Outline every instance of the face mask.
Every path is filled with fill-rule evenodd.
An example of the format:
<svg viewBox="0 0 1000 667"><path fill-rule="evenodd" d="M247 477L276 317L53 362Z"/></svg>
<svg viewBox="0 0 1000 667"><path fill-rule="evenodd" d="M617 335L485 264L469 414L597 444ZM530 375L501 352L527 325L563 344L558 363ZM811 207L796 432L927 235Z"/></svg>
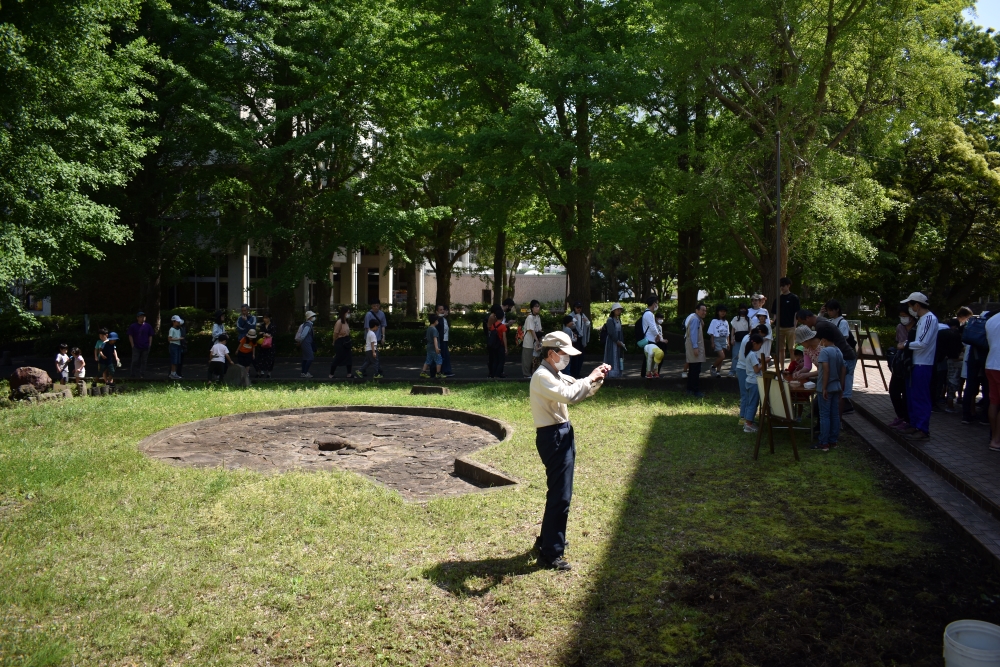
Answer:
<svg viewBox="0 0 1000 667"><path fill-rule="evenodd" d="M663 323L663 319L661 318L657 318L656 321L658 325L661 325Z"/></svg>
<svg viewBox="0 0 1000 667"><path fill-rule="evenodd" d="M899 319L901 324L906 325L910 324L911 318L909 317L901 316Z"/></svg>
<svg viewBox="0 0 1000 667"><path fill-rule="evenodd" d="M569 355L563 354L559 354L559 360L554 365L556 370L560 371L567 367L570 359Z"/></svg>
<svg viewBox="0 0 1000 667"><path fill-rule="evenodd" d="M654 312L658 310L658 304L653 304L655 305L651 306L651 311Z"/></svg>
<svg viewBox="0 0 1000 667"><path fill-rule="evenodd" d="M914 308L910 307L909 309L908 307L908 312L914 317L919 317L919 314L916 312Z"/></svg>

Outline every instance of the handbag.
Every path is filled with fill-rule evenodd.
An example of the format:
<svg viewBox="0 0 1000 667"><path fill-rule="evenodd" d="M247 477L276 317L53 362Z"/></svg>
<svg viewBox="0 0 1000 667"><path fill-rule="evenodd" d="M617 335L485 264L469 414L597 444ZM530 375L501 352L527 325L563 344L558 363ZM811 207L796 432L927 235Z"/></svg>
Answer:
<svg viewBox="0 0 1000 667"><path fill-rule="evenodd" d="M273 344L273 336L265 336L261 342L259 347L266 349L271 349Z"/></svg>

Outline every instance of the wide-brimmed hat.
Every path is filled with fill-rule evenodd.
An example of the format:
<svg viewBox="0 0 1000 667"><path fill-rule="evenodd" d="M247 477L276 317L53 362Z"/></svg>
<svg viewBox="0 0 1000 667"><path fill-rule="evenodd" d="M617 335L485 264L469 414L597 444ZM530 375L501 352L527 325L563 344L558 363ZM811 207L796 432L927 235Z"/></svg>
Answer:
<svg viewBox="0 0 1000 667"><path fill-rule="evenodd" d="M308 309L305 313L305 319L307 320L311 319L316 316L316 312L309 310Z"/></svg>
<svg viewBox="0 0 1000 667"><path fill-rule="evenodd" d="M581 355L581 351L572 346L572 342L569 336L562 332L553 332L543 336L542 345L543 348L556 349L565 353L571 356Z"/></svg>
<svg viewBox="0 0 1000 667"><path fill-rule="evenodd" d="M900 302L902 304L906 304L914 301L922 304L929 307L929 301L927 296L922 293L918 292L912 292L907 298Z"/></svg>
<svg viewBox="0 0 1000 667"><path fill-rule="evenodd" d="M816 332L805 325L801 325L795 328L795 341L796 345L800 345L806 341L810 340L816 337Z"/></svg>
<svg viewBox="0 0 1000 667"><path fill-rule="evenodd" d="M250 339L254 339L257 337L257 333L255 329L251 329L247 332L246 337Z"/></svg>
<svg viewBox="0 0 1000 667"><path fill-rule="evenodd" d="M751 300L760 300L765 298L763 294L759 293L756 293L751 296Z"/></svg>
<svg viewBox="0 0 1000 667"><path fill-rule="evenodd" d="M765 309L760 309L753 315L756 317L762 316L767 317L769 317L769 312Z"/></svg>
<svg viewBox="0 0 1000 667"><path fill-rule="evenodd" d="M615 310L623 310L623 307L621 303L617 302L616 302L612 305L611 309L612 313Z"/></svg>
<svg viewBox="0 0 1000 667"><path fill-rule="evenodd" d="M109 340L118 340L119 338L118 334L115 332L111 332L108 336Z"/></svg>

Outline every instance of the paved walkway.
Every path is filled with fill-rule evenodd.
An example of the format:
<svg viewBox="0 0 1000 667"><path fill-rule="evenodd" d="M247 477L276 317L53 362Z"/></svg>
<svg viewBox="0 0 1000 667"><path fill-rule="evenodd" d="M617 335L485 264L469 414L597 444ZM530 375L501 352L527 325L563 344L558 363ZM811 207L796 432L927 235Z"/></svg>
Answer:
<svg viewBox="0 0 1000 667"><path fill-rule="evenodd" d="M854 400L857 414L844 418L848 425L860 435L945 512L969 537L994 559L1000 569L1000 454L988 450L989 429L986 424L961 424L961 409L954 413L933 412L931 418L930 439L925 441L909 441L888 425L895 418L890 399L875 368L868 369L868 388L864 387L859 367L855 377ZM886 365L882 363L883 372L888 382L890 375Z"/></svg>

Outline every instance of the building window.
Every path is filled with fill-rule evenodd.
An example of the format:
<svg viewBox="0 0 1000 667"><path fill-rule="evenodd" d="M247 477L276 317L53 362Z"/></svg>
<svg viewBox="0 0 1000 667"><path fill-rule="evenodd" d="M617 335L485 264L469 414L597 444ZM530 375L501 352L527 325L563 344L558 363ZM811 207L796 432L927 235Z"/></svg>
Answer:
<svg viewBox="0 0 1000 667"><path fill-rule="evenodd" d="M367 275L367 292L368 302L370 303L374 300L378 300L380 293L380 272L378 268L369 268Z"/></svg>

